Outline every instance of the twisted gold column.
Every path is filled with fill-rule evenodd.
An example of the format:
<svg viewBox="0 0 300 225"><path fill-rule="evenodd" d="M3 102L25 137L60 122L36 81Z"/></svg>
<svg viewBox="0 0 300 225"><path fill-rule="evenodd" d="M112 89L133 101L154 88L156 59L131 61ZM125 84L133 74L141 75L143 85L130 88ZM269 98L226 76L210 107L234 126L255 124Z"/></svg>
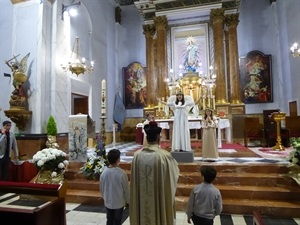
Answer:
<svg viewBox="0 0 300 225"><path fill-rule="evenodd" d="M148 24L149 25L143 25L144 34L146 39L146 67L147 75L146 79L147 85L147 106L148 108L153 107L156 101L156 92L155 88L157 85L157 76L155 76L154 69L154 47L153 49L154 42L153 37L155 33L155 27L152 23L152 25Z"/></svg>
<svg viewBox="0 0 300 225"><path fill-rule="evenodd" d="M168 75L167 60L167 20L166 16L160 16L158 17L154 17L154 22L156 29L157 38L156 42L157 50L156 58L157 62L157 66L156 64L158 74L157 75L158 80L157 91L157 97L162 98L163 96L166 100L167 94L167 85L165 81L166 81Z"/></svg>
<svg viewBox="0 0 300 225"><path fill-rule="evenodd" d="M211 12L210 17L212 25L213 31L214 53L214 71L216 75L216 103L218 104L227 103L226 96L226 90L225 73L224 56L223 35L223 29L224 13L224 9L212 9Z"/></svg>
<svg viewBox="0 0 300 225"><path fill-rule="evenodd" d="M231 14L225 16L225 22L228 28L229 56L229 70L230 92L230 100L231 104L241 104L242 102L241 98L240 81L239 71L238 52L237 31L237 26L239 22L239 14Z"/></svg>

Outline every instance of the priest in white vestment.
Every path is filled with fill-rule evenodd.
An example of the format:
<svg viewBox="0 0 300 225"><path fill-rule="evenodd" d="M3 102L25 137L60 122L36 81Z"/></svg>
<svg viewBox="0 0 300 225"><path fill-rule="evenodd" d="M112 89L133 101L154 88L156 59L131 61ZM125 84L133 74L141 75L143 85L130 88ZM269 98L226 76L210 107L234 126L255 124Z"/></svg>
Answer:
<svg viewBox="0 0 300 225"><path fill-rule="evenodd" d="M131 168L130 191L130 224L135 225L175 225L176 212L175 207L175 195L178 177L179 177L179 170L177 162L168 151L159 148L159 144L161 128L157 124L155 121L150 121L148 125L145 125L144 129L147 135L148 146L136 152L133 159Z"/></svg>

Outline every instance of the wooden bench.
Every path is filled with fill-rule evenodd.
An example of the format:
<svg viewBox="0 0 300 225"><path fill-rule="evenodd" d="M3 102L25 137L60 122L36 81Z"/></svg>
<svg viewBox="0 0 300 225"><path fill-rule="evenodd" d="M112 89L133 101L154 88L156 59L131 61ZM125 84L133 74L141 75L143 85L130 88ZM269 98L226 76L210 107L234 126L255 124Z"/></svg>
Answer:
<svg viewBox="0 0 300 225"><path fill-rule="evenodd" d="M9 193L26 194L33 195L48 196L53 197L53 200L49 201L44 204L33 209L24 208L20 207L16 208L12 207L12 205L0 205L0 217L2 221L9 221L9 224L19 224L42 225L66 225L66 213L65 200L66 192L67 188L65 183L59 184L44 184L21 182L14 182L0 181L0 193Z"/></svg>
<svg viewBox="0 0 300 225"><path fill-rule="evenodd" d="M290 133L290 137L300 137L300 116L286 116L285 120L286 122L286 128L289 129Z"/></svg>

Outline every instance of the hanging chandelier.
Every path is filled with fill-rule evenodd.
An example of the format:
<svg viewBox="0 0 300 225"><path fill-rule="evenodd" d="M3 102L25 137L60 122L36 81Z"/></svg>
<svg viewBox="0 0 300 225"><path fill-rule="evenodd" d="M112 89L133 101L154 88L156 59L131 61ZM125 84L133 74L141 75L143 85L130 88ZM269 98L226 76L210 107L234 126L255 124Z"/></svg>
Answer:
<svg viewBox="0 0 300 225"><path fill-rule="evenodd" d="M300 50L298 44L299 43L294 43L290 49L291 51L291 55L292 53L293 57L299 57L300 55Z"/></svg>
<svg viewBox="0 0 300 225"><path fill-rule="evenodd" d="M76 74L78 77L80 74L84 74L86 72L92 72L94 69L94 61L91 61L89 66L86 65L86 60L85 58L79 59L79 45L80 47L79 41L79 37L76 37L73 47L71 55L70 60L66 65L61 64L62 69L66 72L69 71L73 74ZM73 59L73 52L75 55L75 59Z"/></svg>

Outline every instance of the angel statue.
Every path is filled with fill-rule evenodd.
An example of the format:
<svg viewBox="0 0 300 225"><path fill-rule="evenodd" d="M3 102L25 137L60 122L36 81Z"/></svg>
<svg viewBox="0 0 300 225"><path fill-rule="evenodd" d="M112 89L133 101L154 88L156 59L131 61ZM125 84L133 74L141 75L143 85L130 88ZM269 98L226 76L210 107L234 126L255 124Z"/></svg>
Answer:
<svg viewBox="0 0 300 225"><path fill-rule="evenodd" d="M13 82L14 90L11 97L10 102L11 107L24 108L26 99L25 98L25 92L23 86L24 83L27 79L26 73L27 69L27 61L29 57L30 53L29 53L19 62L16 58L20 55L14 56L13 57L13 58L6 61L5 62L11 69L13 73Z"/></svg>

